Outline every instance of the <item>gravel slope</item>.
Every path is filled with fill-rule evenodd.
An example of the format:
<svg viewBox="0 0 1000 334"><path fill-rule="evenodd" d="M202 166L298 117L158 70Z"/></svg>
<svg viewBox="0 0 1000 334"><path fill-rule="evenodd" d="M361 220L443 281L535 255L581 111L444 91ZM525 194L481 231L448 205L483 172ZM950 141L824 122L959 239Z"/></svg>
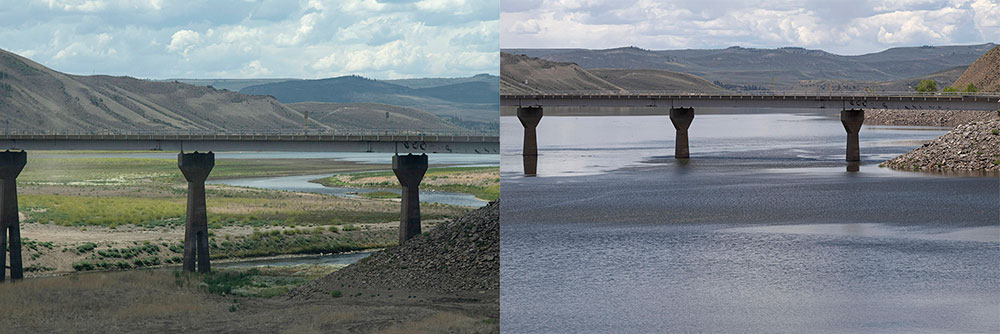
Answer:
<svg viewBox="0 0 1000 334"><path fill-rule="evenodd" d="M982 172L994 173L1000 171L1000 119L968 123L958 126L946 134L907 153L879 165L902 170Z"/></svg>
<svg viewBox="0 0 1000 334"><path fill-rule="evenodd" d="M497 201L455 220L439 225L429 232L418 236L399 246L388 248L341 270L297 288L289 293L290 299L305 298L313 294L324 294L343 288L379 290L389 289L446 293L480 291L499 291L499 202Z"/></svg>

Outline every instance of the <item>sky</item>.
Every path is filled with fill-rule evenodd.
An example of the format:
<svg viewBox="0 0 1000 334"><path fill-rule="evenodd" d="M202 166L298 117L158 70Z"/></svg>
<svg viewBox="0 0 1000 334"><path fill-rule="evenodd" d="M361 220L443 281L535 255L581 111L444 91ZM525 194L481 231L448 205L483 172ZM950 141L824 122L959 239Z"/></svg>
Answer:
<svg viewBox="0 0 1000 334"><path fill-rule="evenodd" d="M481 73L499 74L499 0L0 0L0 48L26 57L59 71L83 75L96 74L125 75L141 78L322 78L353 74L379 79L434 77L466 77Z"/></svg>
<svg viewBox="0 0 1000 334"><path fill-rule="evenodd" d="M501 0L500 27L501 48L583 48L598 49L631 46L654 50L720 48L732 46L770 48L793 46L824 50L843 55L853 55L876 52L893 47L905 46L981 44L1000 40L1000 0L752 0L742 1L707 0Z"/></svg>

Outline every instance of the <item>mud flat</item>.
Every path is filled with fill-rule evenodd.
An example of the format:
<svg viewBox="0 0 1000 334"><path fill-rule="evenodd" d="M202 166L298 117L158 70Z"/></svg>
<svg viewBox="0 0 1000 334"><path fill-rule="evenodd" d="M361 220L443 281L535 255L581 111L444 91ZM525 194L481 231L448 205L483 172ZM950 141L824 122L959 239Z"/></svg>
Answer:
<svg viewBox="0 0 1000 334"><path fill-rule="evenodd" d="M1000 119L985 121L978 121L960 125L946 134L907 153L879 165L900 170L923 171L984 173L995 176L1000 170Z"/></svg>

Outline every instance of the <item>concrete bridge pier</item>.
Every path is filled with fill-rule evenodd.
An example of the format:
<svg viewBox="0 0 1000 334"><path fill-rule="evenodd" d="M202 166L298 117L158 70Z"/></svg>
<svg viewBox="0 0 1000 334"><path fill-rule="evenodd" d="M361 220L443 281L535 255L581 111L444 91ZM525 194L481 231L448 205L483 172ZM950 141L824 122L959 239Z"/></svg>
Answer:
<svg viewBox="0 0 1000 334"><path fill-rule="evenodd" d="M524 128L523 156L538 156L537 146L536 128L543 115L543 109L540 107L519 107L517 111L517 116Z"/></svg>
<svg viewBox="0 0 1000 334"><path fill-rule="evenodd" d="M17 196L16 179L26 163L26 151L12 151L7 150L0 153L0 179L2 190L0 194L0 282L4 281L7 267L6 260L6 250L9 246L10 268L11 281L23 279L23 269L21 253L21 242L19 228L18 201Z"/></svg>
<svg viewBox="0 0 1000 334"><path fill-rule="evenodd" d="M400 237L399 244L402 244L408 240L421 233L419 186L428 167L428 156L425 154L417 155L409 154L405 156L394 155L392 162L393 171L402 187L401 213L400 228Z"/></svg>
<svg viewBox="0 0 1000 334"><path fill-rule="evenodd" d="M685 159L689 158L688 129L694 118L694 108L671 108L669 116L672 123L676 130L675 151L675 159Z"/></svg>
<svg viewBox="0 0 1000 334"><path fill-rule="evenodd" d="M864 109L851 109L841 111L841 121L847 133L847 138L846 161L851 162L856 162L860 161L859 134L861 128L864 121Z"/></svg>
<svg viewBox="0 0 1000 334"><path fill-rule="evenodd" d="M196 152L186 154L182 152L178 154L178 165L188 183L187 215L185 229L183 271L194 272L196 261L198 272L205 273L210 272L210 267L205 186L205 182L214 166L214 152L200 153Z"/></svg>

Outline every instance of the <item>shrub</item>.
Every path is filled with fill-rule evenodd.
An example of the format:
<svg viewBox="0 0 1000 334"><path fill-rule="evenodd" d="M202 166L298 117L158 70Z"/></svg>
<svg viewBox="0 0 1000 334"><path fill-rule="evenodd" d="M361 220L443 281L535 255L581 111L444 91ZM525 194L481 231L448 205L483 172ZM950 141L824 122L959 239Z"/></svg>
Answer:
<svg viewBox="0 0 1000 334"><path fill-rule="evenodd" d="M335 290L331 292L331 296L334 298L338 298L342 297L342 291L338 290Z"/></svg>

